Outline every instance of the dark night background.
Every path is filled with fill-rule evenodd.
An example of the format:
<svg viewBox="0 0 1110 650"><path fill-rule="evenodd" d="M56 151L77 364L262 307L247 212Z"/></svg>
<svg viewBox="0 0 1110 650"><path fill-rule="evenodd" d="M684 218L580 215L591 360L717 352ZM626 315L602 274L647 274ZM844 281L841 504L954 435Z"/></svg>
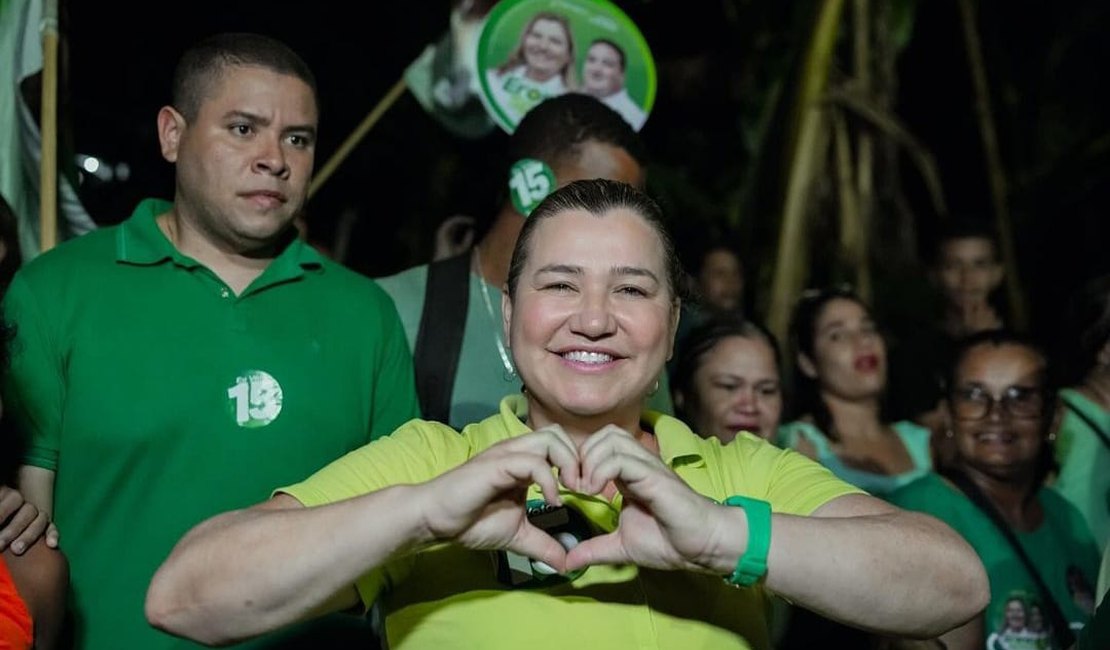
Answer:
<svg viewBox="0 0 1110 650"><path fill-rule="evenodd" d="M69 95L75 151L131 165L129 181L100 186L87 182L81 194L93 218L104 225L122 220L142 195L171 195L173 170L160 158L154 126L156 112L168 99L172 64L183 48L205 34L227 30L258 31L278 37L300 52L316 72L323 100L318 169L428 43L436 40L447 30L450 2L366 3L205 0L179 4L62 2L70 70ZM1049 335L1068 289L1110 267L1106 253L1110 224L1104 214L1110 191L1110 108L1096 78L1110 58L1108 3L1098 1L1049 3L982 1L979 24L1004 163L1009 176L1020 271L1036 329ZM655 108L642 134L652 156L648 184L670 213L680 245L691 247L729 213L740 180L755 167L746 136L775 79L783 81L785 107L812 22L815 2L737 1L623 2L617 2L639 25L656 57L660 83ZM352 208L358 216L347 264L370 276L385 275L428 260L433 227L453 213L489 218L504 175L496 157L506 138L499 132L480 141L463 141L443 129L406 93L308 205L311 237L328 243L339 212ZM991 203L956 4L950 0L897 3L912 10L912 36L898 58L895 113L936 157L950 212L989 215ZM727 231L747 258L754 293L765 293L774 259L782 189L781 128L772 131L756 194L746 200L735 228ZM903 169L904 190L915 213L917 240L925 247L939 217L928 208L915 174ZM876 265L876 282L882 283L884 268Z"/></svg>

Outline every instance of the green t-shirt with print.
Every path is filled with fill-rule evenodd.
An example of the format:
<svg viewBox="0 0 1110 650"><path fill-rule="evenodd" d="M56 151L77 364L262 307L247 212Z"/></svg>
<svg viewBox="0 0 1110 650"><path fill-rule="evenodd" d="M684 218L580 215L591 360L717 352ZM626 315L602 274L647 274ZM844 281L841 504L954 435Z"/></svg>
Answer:
<svg viewBox="0 0 1110 650"><path fill-rule="evenodd" d="M1035 581L1004 535L982 511L956 487L936 473L931 473L889 495L888 500L903 508L929 513L945 522L965 538L978 554L986 569L991 588L991 600L985 612L984 629L986 647L990 650L1046 649L1054 647L1049 629L1049 618ZM1036 497L1043 507L1045 518L1042 524L1032 532L1017 531L1017 538L1036 567L1073 630L1081 629L1092 616L1099 554L1084 520L1075 508L1051 488L1041 488Z"/></svg>

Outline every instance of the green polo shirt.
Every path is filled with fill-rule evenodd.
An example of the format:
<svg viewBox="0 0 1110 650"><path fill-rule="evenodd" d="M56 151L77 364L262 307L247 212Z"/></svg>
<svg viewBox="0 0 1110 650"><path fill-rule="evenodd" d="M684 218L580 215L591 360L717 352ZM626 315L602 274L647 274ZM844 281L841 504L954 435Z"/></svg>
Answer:
<svg viewBox="0 0 1110 650"><path fill-rule="evenodd" d="M11 372L4 382L4 406L31 437L25 463L56 471L54 514L71 567L79 648L145 648L193 647L150 628L143 615L144 594L154 571L185 532L208 516L265 500L273 486L300 479L373 438L388 433L417 414L411 357L397 313L387 295L371 280L327 260L299 239L293 239L260 277L238 296L207 268L176 250L154 221L170 204L150 200L142 202L127 222L74 239L35 259L17 274L4 301L5 314L17 327Z"/></svg>

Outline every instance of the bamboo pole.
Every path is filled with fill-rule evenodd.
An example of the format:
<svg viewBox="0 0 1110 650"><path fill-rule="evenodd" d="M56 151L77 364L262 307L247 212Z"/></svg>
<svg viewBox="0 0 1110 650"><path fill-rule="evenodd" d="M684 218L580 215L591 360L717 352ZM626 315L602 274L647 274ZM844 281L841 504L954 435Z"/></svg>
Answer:
<svg viewBox="0 0 1110 650"><path fill-rule="evenodd" d="M857 116L869 122L873 128L879 129L893 142L904 149L921 176L937 214L947 214L947 207L940 179L938 166L932 153L890 112L847 89L837 88L826 93L825 99L853 112Z"/></svg>
<svg viewBox="0 0 1110 650"><path fill-rule="evenodd" d="M803 66L788 152L789 168L768 315L768 326L781 340L785 340L793 303L802 288L808 273L807 256L805 252L805 219L813 179L827 148L820 143L827 143L827 127L826 110L821 101L825 89L843 7L843 0L824 0L820 5Z"/></svg>
<svg viewBox="0 0 1110 650"><path fill-rule="evenodd" d="M309 188L308 195L310 199L330 177L345 159L384 114L400 97L407 87L403 75L373 108L314 177Z"/></svg>
<svg viewBox="0 0 1110 650"><path fill-rule="evenodd" d="M841 111L831 111L831 121L833 132L833 150L835 158L835 169L840 216L840 245L847 262L852 268L855 288L858 295L868 303L871 299L871 286L868 271L866 243L867 239L863 227L861 208L857 191L850 138L845 118Z"/></svg>
<svg viewBox="0 0 1110 650"><path fill-rule="evenodd" d="M958 0L962 26L974 91L974 109L978 120L991 193L992 204L1006 271L1006 285L1014 327L1023 329L1028 325L1024 299L1021 290L1008 201L1008 187L997 139L997 132L991 109L991 102L977 25L975 10L970 0Z"/></svg>
<svg viewBox="0 0 1110 650"><path fill-rule="evenodd" d="M873 298L870 263L871 259L870 251L872 224L872 219L875 213L874 170L874 138L869 128L861 126L857 131L855 178L856 203L857 207L859 256L856 262L856 285L859 295L870 304ZM871 48L872 26L870 0L853 0L854 65L855 80L864 96L873 97L874 93L871 71L872 52Z"/></svg>
<svg viewBox="0 0 1110 650"><path fill-rule="evenodd" d="M58 163L57 159L58 139L57 123L58 29L58 11L57 0L47 0L44 5L42 27L43 63L40 118L41 140L40 183L40 252L46 252L57 244L58 205L57 178Z"/></svg>

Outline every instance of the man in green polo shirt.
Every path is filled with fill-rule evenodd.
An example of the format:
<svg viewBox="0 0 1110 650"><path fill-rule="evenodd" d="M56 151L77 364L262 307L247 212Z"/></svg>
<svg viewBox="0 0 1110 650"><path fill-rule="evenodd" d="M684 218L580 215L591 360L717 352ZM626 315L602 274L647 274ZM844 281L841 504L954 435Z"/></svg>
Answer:
<svg viewBox="0 0 1110 650"><path fill-rule="evenodd" d="M302 60L282 44L258 35L228 34L205 39L182 57L174 77L173 103L158 112L157 127L163 156L177 168L174 203L145 200L125 223L72 240L34 260L16 275L3 306L17 328L12 369L4 384L4 403L31 439L20 477L26 496L55 517L71 565L76 648L168 648L188 645L147 625L142 602L152 574L182 534L207 516L264 499L273 486L296 480L418 415L410 355L399 318L388 296L372 281L333 263L299 240L291 223L304 204L313 164L318 112L314 77ZM339 637L336 626L312 630L309 647ZM274 647L279 639L268 638L259 645Z"/></svg>

